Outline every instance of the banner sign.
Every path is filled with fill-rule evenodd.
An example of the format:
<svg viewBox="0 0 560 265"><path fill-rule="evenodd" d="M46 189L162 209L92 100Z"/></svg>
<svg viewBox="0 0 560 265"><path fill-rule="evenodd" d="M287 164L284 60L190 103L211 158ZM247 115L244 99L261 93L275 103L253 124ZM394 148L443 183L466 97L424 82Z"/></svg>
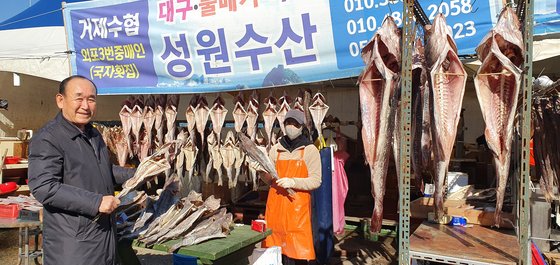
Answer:
<svg viewBox="0 0 560 265"><path fill-rule="evenodd" d="M534 1L534 35L545 35L549 34L560 33L560 0L540 0L538 1Z"/></svg>
<svg viewBox="0 0 560 265"><path fill-rule="evenodd" d="M119 94L202 93L261 88L313 82L358 76L365 66L360 55L361 50L381 26L385 16L391 16L402 27L402 0L156 0L99 0L67 4L63 10L71 55L72 74L80 74L90 78L98 85L98 94ZM495 21L496 12L491 0L426 0L421 5L431 20L440 12L445 14L461 55L474 54L474 50L482 38L490 29Z"/></svg>

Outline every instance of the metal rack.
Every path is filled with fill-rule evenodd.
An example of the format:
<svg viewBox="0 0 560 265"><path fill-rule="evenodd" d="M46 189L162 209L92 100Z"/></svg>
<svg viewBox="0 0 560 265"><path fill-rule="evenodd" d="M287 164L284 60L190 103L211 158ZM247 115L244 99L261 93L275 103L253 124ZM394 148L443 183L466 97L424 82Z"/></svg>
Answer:
<svg viewBox="0 0 560 265"><path fill-rule="evenodd" d="M410 242L409 238L410 232L410 147L411 119L410 109L411 105L412 71L413 31L413 20L414 0L403 0L403 7L402 63L401 104L401 134L399 170L401 179L399 187L399 203L400 207L399 218L399 264L410 264L410 258L421 258L426 255L419 253L410 253ZM521 144L520 193L518 202L519 212L519 234L518 238L520 247L519 265L531 265L530 244L529 237L530 232L529 215L530 206L529 145L530 137L532 98L532 71L533 13L534 5L533 0L521 0L518 4L523 10L523 35L526 54L525 55L522 83L522 102L523 106L521 124ZM445 257L430 255L430 259L452 263L461 263L466 261L450 257Z"/></svg>
<svg viewBox="0 0 560 265"><path fill-rule="evenodd" d="M402 42L401 101L400 141L399 174L400 178L399 189L399 228L398 232L399 238L399 264L410 264L409 248L410 244L409 236L410 234L410 178L411 129L412 73L412 57L414 38L413 21L414 0L405 0L403 3L403 21Z"/></svg>

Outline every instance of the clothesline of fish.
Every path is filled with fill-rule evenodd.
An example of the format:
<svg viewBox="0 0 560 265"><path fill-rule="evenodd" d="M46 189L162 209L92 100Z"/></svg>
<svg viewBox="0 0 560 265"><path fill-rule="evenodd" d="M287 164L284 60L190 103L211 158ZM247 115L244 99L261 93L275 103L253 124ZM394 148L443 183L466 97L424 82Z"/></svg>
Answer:
<svg viewBox="0 0 560 265"><path fill-rule="evenodd" d="M287 112L293 108L302 110L307 118L305 126L310 132L315 128L321 128L329 107L324 96L317 92L312 98L309 90L301 90L294 100L285 92L277 100L272 93L262 103L263 111L259 114L260 105L258 92L254 91L246 102L242 93L237 94L231 114L234 122L234 130L228 130L223 138L224 123L229 112L221 95L217 96L210 106L205 95L193 95L185 111L186 127L177 129L179 95L165 95L131 96L125 100L119 113L122 125L109 128L98 126L110 150L116 154L119 165L124 166L135 157L142 162L159 147L179 139L179 142L163 154L171 165L164 171L167 179L173 171L187 183L193 182L191 188L198 185L199 178L193 178L194 175L201 177L206 184L212 182L211 176L216 176L218 185L223 186L223 170L225 169L229 188L234 188L243 174L246 182L251 181L256 191L258 184L257 170L261 164L254 159L254 155L248 157L236 134L245 133L258 147L264 155L285 131L283 123ZM257 127L259 118L262 118L264 133ZM273 130L277 120L279 125L279 130ZM322 139L322 129L317 129L318 134ZM211 130L207 131L208 126Z"/></svg>

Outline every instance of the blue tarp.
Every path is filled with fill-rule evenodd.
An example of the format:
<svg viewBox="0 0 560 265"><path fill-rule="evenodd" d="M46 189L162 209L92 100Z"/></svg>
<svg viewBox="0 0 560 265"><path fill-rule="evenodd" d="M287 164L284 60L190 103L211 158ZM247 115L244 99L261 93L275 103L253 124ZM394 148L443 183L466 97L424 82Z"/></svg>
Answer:
<svg viewBox="0 0 560 265"><path fill-rule="evenodd" d="M312 192L312 226L313 230L314 246L316 254L316 262L319 264L327 264L329 259L334 251L334 236L333 225L332 202L332 178L331 147L320 149L320 153L322 168L322 183L320 187Z"/></svg>
<svg viewBox="0 0 560 265"><path fill-rule="evenodd" d="M62 2L70 3L77 2L83 2L87 0L40 0L35 4L16 15L0 23L0 30L4 30L39 27L54 26L64 26L61 9L62 7Z"/></svg>

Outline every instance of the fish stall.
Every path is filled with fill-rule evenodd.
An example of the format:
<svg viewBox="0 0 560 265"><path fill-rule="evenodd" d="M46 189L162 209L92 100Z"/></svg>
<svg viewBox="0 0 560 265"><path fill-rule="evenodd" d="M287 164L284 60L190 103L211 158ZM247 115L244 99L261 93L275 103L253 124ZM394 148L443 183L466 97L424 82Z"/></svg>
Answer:
<svg viewBox="0 0 560 265"><path fill-rule="evenodd" d="M401 32L392 17L386 18L381 27L362 51L362 57L366 65L359 81L363 145L371 176L372 193L375 203L370 228L373 233L381 232L386 191L388 162L392 153L396 162L400 197L400 239L400 264L409 264L410 258L456 264L524 264L528 258L528 201L529 170L527 157L531 109L517 106L531 106L530 74L524 73L522 69L531 69L532 20L530 3L520 4L516 10L508 4L503 8L495 25L482 40L475 51L481 64L473 78L474 86L485 125L484 136L487 151L492 157L496 189L489 190L495 205L481 209L467 201L483 197L466 187L458 194L450 194L450 186L455 185L449 182L452 159L460 154L457 141L459 122L463 119L462 106L468 75L457 51L457 45L443 14L437 14L431 22L415 0L404 5L411 23L413 14L422 26L421 35L416 37L411 24ZM521 187L516 198L508 200L519 204L520 212L503 212L507 186L514 187L517 182ZM425 189L420 191L427 197L408 203L411 181ZM552 179L540 181L547 190L546 199L551 200ZM409 230L411 213L424 220ZM518 227L519 242L515 231L495 230L495 228ZM455 205L448 203L453 195L464 202ZM539 104L546 104L551 101L542 100ZM516 176L515 183L508 179ZM542 116L537 108L537 117Z"/></svg>
<svg viewBox="0 0 560 265"><path fill-rule="evenodd" d="M140 77L129 85L100 78L99 91L106 95L118 94L124 99L118 106L118 121L98 122L96 126L102 134L115 164L138 168L134 177L123 184L118 197L122 202L117 211L118 239L132 241L134 246L196 257L202 264L245 262L257 243L271 234L270 228L255 232L248 224L264 215L269 186L279 177L267 153L285 135L284 120L289 109L304 111L306 135L321 152L322 186L312 193L313 226L318 264L326 263L333 254L337 240L359 230L365 239L377 240L381 237L398 237L399 264L409 264L411 259L473 264L512 264L529 259L529 173L528 156L532 110L534 123L536 170L547 201L554 201L558 157L547 155L553 151L556 113L550 112L558 101L549 85L535 101L531 101L532 5L520 0L517 6L505 5L474 51L481 64L475 72L466 68L459 41L448 29L455 27L437 8L428 18L418 1L406 0L401 16L384 16L373 36L369 36L353 57L364 60L355 67L324 79L323 67L296 72L278 63L268 74L258 70L259 64L251 57L254 76L244 74L219 78L193 74L187 51L186 42L193 41L184 34L171 37L158 23L168 26L181 16L161 16L156 23L147 18L138 23L157 24L152 29L160 34L142 40L159 41L166 50L154 58L162 59L147 68L164 69L169 78L154 82ZM73 73L87 73L96 69L90 48L85 48L72 57ZM474 147L464 144L469 123L479 123L484 143ZM89 45L85 32L73 32L74 50ZM96 3L68 5L75 14L98 7ZM300 18L309 37L317 30L304 13ZM131 48L139 56L150 45L147 41ZM173 64L190 73L185 81ZM117 1L134 9L139 1ZM291 64L313 57L303 55ZM197 40L213 32L206 30ZM99 5L101 16L107 6ZM462 1L463 6L472 6L470 1ZM208 51L197 50L199 56Z"/></svg>

